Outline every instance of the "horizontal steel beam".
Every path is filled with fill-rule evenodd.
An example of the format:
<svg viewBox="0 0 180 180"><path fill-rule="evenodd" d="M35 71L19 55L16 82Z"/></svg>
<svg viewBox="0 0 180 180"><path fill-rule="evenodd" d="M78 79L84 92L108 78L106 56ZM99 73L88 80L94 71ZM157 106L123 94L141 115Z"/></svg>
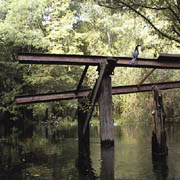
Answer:
<svg viewBox="0 0 180 180"><path fill-rule="evenodd" d="M156 59L152 59L138 58L135 65L126 64L133 58L126 57L122 58L119 58L117 62L117 66L122 67L131 67L144 68L148 68L165 69L180 69L180 55L178 54L160 54L160 56Z"/></svg>
<svg viewBox="0 0 180 180"><path fill-rule="evenodd" d="M136 60L136 64L134 65L129 64L129 63L132 58L128 58L122 59L123 58L119 59L118 58L117 65L119 67L129 67L144 68L148 68L165 69L180 69L180 61L176 61L174 60L170 61L164 60L166 59L160 61L157 59L158 60L144 59L138 59Z"/></svg>
<svg viewBox="0 0 180 180"><path fill-rule="evenodd" d="M69 65L89 65L96 66L100 64L101 63L105 63L105 60L111 59L115 59L117 62L116 67L128 67L145 68L149 68L168 69L180 69L180 55L172 54L161 54L158 59L156 59L138 58L135 65L131 65L130 62L132 58L133 57L117 57L97 56L93 56L77 55L73 55L53 54L49 54L29 53L22 53L18 55L18 59L20 63L27 64L48 64Z"/></svg>
<svg viewBox="0 0 180 180"><path fill-rule="evenodd" d="M100 56L92 56L76 55L72 55L54 54L48 54L30 53L21 53L19 54L18 55L18 59L20 63L25 64L48 64L65 65L89 65L96 66L100 64L100 63L104 63L106 59L106 57Z"/></svg>
<svg viewBox="0 0 180 180"><path fill-rule="evenodd" d="M169 61L180 61L180 54L169 54L161 53L158 59L158 61L166 61L164 60Z"/></svg>
<svg viewBox="0 0 180 180"><path fill-rule="evenodd" d="M20 96L16 96L16 103L20 104L33 103L45 102L61 100L65 100L81 98L87 96L91 90L92 89L88 89L86 90L79 90L79 92L75 91L77 90L71 91L69 91L57 93L50 93L44 94L30 95Z"/></svg>
<svg viewBox="0 0 180 180"><path fill-rule="evenodd" d="M16 97L16 102L19 104L32 103L45 102L61 100L66 100L80 98L87 96L91 91L93 89L87 89L85 90L80 90L77 94L77 91L76 90L57 93L51 94L42 94L31 96L33 95L24 96L20 96ZM176 81L174 82L165 82L161 83L145 84L139 85L141 86L135 85L122 86L114 87L112 89L112 93L113 95L124 94L132 93L145 92L152 91L152 87L155 85L161 90L165 90L169 89L180 88L180 81Z"/></svg>
<svg viewBox="0 0 180 180"><path fill-rule="evenodd" d="M141 92L145 92L152 91L152 88L155 84L160 90L164 90L171 89L180 88L180 81L173 81L175 82L170 82L154 83L150 84L134 85L123 86L113 87L112 89L112 93L113 95L122 94L137 93Z"/></svg>

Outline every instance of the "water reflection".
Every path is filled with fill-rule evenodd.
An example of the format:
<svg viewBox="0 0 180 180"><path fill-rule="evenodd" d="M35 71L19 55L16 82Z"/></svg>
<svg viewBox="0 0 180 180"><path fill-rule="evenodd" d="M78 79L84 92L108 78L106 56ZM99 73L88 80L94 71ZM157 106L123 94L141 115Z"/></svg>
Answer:
<svg viewBox="0 0 180 180"><path fill-rule="evenodd" d="M167 157L159 156L161 157L156 156L152 156L153 170L155 177L155 179L160 180L168 180L168 170L167 161Z"/></svg>
<svg viewBox="0 0 180 180"><path fill-rule="evenodd" d="M78 137L74 136L77 132L73 129L69 130L62 130L67 133L62 134L61 130L55 131L52 127L36 126L36 129L30 128L23 127L22 129L13 126L8 128L9 132L7 135L6 131L1 131L0 138L0 179L7 180L20 180L33 179L37 177L44 180L47 179L68 179L66 180L72 179L73 175L78 176L76 172L77 171L74 165L76 160L72 161L77 155L77 141L74 140ZM1 129L4 129L3 125L1 125ZM72 138L67 139L66 140L67 136Z"/></svg>
<svg viewBox="0 0 180 180"><path fill-rule="evenodd" d="M85 152L84 151L84 155L83 153L79 154L78 160L77 162L77 166L79 173L79 180L96 180L97 178L95 174L94 169L93 170L91 161L90 157L90 154L89 154Z"/></svg>
<svg viewBox="0 0 180 180"><path fill-rule="evenodd" d="M79 180L95 180L96 178L94 171L94 168L93 170L92 165L90 157L90 144L89 139L83 138L86 137L82 135L82 131L81 130L79 134L78 151L78 160L77 158L76 166L79 172ZM78 132L80 128L84 128L83 127L79 127L78 130Z"/></svg>
<svg viewBox="0 0 180 180"><path fill-rule="evenodd" d="M180 179L180 124L171 124L167 125L167 141L169 149L169 153L167 158L152 158L151 149L151 136L152 130L150 125L142 125L140 126L135 124L119 127L115 127L115 147L113 148L105 149L101 148L99 137L99 128L95 127L90 129L91 138L90 141L90 147L81 145L81 146L78 152L77 127L56 129L52 126L44 126L41 124L35 126L30 123L27 127L25 122L22 127L14 126L6 127L0 124L0 179L5 180L31 180L35 179L46 180L95 180L122 180L126 179L159 180Z"/></svg>
<svg viewBox="0 0 180 180"><path fill-rule="evenodd" d="M101 180L114 180L114 147L104 148L103 146L101 149Z"/></svg>

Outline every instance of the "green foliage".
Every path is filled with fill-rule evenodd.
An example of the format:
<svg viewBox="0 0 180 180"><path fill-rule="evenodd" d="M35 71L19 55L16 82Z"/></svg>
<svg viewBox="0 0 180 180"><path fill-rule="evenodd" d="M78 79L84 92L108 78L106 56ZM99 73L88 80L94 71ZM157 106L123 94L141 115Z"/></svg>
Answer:
<svg viewBox="0 0 180 180"><path fill-rule="evenodd" d="M21 107L16 105L15 100L15 96L24 93L27 89L29 85L24 81L23 76L27 74L28 68L25 66L19 65L16 61L16 54L20 51L24 51L28 52L40 50L42 51L47 45L46 40L44 37L45 33L45 29L43 26L43 20L42 16L46 10L47 1L42 0L36 1L30 1L14 0L12 1L2 1L0 7L1 5L0 20L0 45L1 49L0 53L1 59L0 58L1 67L0 65L1 70L0 83L1 81L0 90L1 91L0 98L1 99L0 106L0 115L3 113L8 113L11 117L16 118L20 111Z"/></svg>
<svg viewBox="0 0 180 180"><path fill-rule="evenodd" d="M136 44L142 44L140 51L140 57L157 57L160 52L173 53L178 53L177 43L174 40L179 38L178 33L173 31L172 28L177 26L179 10L173 0L168 3L163 1L150 1L146 4L139 0L138 6L135 1L131 1L132 8L127 6L130 1L119 1L120 5L117 9L112 9L112 7L117 7L117 1L109 1L115 4L104 3L101 7L95 1L91 1L53 0L32 0L28 1L22 0L9 0L0 2L0 53L1 57L0 62L0 93L0 116L3 112L7 112L15 117L20 116L23 107L33 109L34 116L44 117L47 108L50 115L55 116L61 121L69 121L65 117L69 117L73 114L77 108L77 101L56 102L23 106L18 106L15 104L14 97L20 94L33 94L49 92L56 92L75 89L77 86L84 67L43 65L20 65L15 61L17 52L45 52L63 54L77 54L94 55L117 56L132 56L132 52ZM152 107L152 97L150 93L118 96L113 97L113 102L114 110L120 114L122 119L142 121L151 117L150 111ZM115 74L112 78L113 86L135 84L139 83L149 70L134 69L128 68L115 68ZM156 70L146 81L150 83L174 80L179 80L179 71ZM177 90L175 94L170 92L165 93L166 96L164 101L168 104L166 108L170 110L170 106L175 108L174 114L178 114L178 99L179 93ZM95 67L89 67L83 86L92 88L98 75ZM163 38L162 33L156 34L151 25L145 24L140 13L148 18L162 32L173 38ZM168 8L164 10L156 10L162 7ZM109 4L111 8L106 8Z"/></svg>
<svg viewBox="0 0 180 180"><path fill-rule="evenodd" d="M173 0L169 1L156 0L156 1L152 0L148 1L124 0L111 0L113 1L105 0L99 0L99 5L107 7L111 9L115 9L120 11L123 12L125 11L130 12L135 15L141 17L144 21L144 23L148 24L153 33L157 33L159 36L159 38L166 38L170 40L172 40L179 43L180 41L180 37L179 24L180 20L179 18L180 12L180 8L178 2Z"/></svg>

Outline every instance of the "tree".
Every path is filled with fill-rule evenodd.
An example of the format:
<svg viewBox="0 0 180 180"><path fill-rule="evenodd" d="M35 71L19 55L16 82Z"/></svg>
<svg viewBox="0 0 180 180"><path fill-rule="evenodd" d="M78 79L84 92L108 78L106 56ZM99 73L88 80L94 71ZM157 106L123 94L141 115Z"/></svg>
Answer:
<svg viewBox="0 0 180 180"><path fill-rule="evenodd" d="M112 0L110 4L106 1L98 1L102 6L98 6L96 2L78 0L75 2L72 0L55 0L51 1L45 0L33 0L29 1L23 0L8 0L0 2L0 53L1 57L0 62L3 66L0 66L0 100L0 112L8 111L12 114L17 114L18 110L14 98L18 94L31 94L62 91L66 90L75 89L77 85L84 67L32 65L20 65L15 61L17 52L45 52L63 54L75 54L115 56L131 56L135 45L138 43L144 43L143 47L140 52L140 57L154 57L161 51L172 52L176 52L176 44L168 39L161 39L146 25L140 20L143 16L134 16L133 12L138 15L136 11L149 18L156 26L161 31L174 38L179 38L178 34L174 35L170 30L172 17L169 14L174 12L178 15L179 11L177 5L172 1L169 2L171 6L165 9L162 8L168 4L161 2L162 6L156 5L153 6L153 2L160 2L158 1L147 2L146 6L139 0L139 6L131 3L136 1L124 1ZM141 78L146 71L123 68L116 68L113 78L113 85L134 84L140 82ZM76 104L73 100L73 103L66 102L39 104L31 106L35 114L43 114L47 107L57 115L61 115L70 105L73 110L76 108ZM134 108L134 112L138 111L133 106L139 102L139 95L129 95L118 98L114 98L114 104L117 108L120 104L125 115L128 108ZM88 69L87 78L84 85L92 87L97 76L95 67ZM164 74L158 70L158 76L151 76L151 82L169 78L174 80L180 76L177 74ZM174 15L174 23L178 23L176 15ZM142 95L141 103L146 103ZM110 9L103 6L111 7ZM130 7L134 8L134 12Z"/></svg>
<svg viewBox="0 0 180 180"><path fill-rule="evenodd" d="M45 29L43 25L44 19L44 14L46 14L46 8L49 1L43 0L34 0L30 1L16 0L8 0L4 1L1 1L0 6L0 69L0 116L4 114L11 114L9 115L17 120L17 115L20 115L19 106L17 106L14 99L16 95L23 93L27 93L33 90L27 87L31 87L24 77L29 71L29 66L25 66L19 65L16 60L16 56L18 52L44 51L47 46L47 42L45 38Z"/></svg>
<svg viewBox="0 0 180 180"><path fill-rule="evenodd" d="M180 43L180 1L168 0L155 0L146 1L142 0L138 1L134 0L99 0L99 5L116 10L126 11L130 11L135 14L141 17L146 23L150 25L152 29L162 37L168 38L170 40Z"/></svg>

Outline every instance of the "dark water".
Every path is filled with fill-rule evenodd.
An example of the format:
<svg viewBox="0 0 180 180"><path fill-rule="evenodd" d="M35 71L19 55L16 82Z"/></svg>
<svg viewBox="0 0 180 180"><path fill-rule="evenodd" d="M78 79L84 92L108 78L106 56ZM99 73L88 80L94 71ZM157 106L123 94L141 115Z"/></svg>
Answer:
<svg viewBox="0 0 180 180"><path fill-rule="evenodd" d="M90 157L85 157L84 160L78 161L78 151L77 128L70 128L55 130L53 126L46 127L40 124L27 129L24 126L23 131L15 127L10 129L5 128L2 124L0 127L0 180L34 180L38 179L43 180L88 180L92 179L111 180L176 180L180 179L180 124L169 124L167 128L167 138L169 153L167 158L157 159L152 159L151 152L151 131L152 129L150 125L139 125L135 124L118 127L115 127L115 145L114 149L105 150L100 148L99 133L100 131L98 127L91 127Z"/></svg>

